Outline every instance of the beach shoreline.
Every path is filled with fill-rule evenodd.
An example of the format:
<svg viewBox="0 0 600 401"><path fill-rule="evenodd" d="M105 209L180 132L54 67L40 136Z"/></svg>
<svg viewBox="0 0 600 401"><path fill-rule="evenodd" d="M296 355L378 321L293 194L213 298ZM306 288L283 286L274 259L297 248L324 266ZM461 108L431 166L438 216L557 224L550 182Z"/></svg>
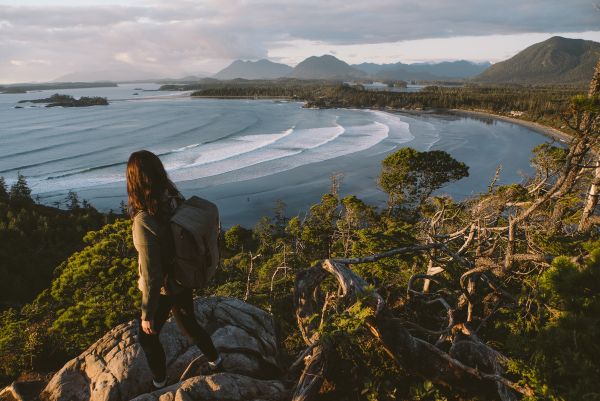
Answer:
<svg viewBox="0 0 600 401"><path fill-rule="evenodd" d="M491 118L520 125L542 134L548 137L566 144L570 142L572 138L570 135L556 128L550 126L535 122L494 113L484 110L452 109L435 109L415 110L399 108L364 108L360 107L357 109L365 110L390 112L392 113L397 112L409 114L439 114L460 115L470 117L480 117ZM291 101L298 100L288 96L213 96L191 95L191 98L231 99L260 100L287 100ZM342 107L339 109L350 109L353 107ZM299 101L303 103L305 108L306 101ZM317 109L327 109L325 108L317 107Z"/></svg>
<svg viewBox="0 0 600 401"><path fill-rule="evenodd" d="M566 133L550 126L531 121L516 118L492 113L491 112L471 110L457 109L448 109L447 112L457 115L462 115L470 117L484 117L493 118L523 126L551 138L567 144L571 141L572 137Z"/></svg>

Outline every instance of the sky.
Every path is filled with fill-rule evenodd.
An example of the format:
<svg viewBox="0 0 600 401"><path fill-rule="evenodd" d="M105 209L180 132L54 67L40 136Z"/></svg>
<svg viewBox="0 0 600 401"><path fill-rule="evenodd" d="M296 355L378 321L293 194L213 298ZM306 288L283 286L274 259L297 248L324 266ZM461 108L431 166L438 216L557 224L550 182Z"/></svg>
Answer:
<svg viewBox="0 0 600 401"><path fill-rule="evenodd" d="M426 0L203 0L0 0L0 83L49 81L72 72L115 72L143 77L179 77L214 73L236 59L253 60L264 58L293 65L312 55L331 54L349 63L437 62L446 60L499 61L509 58L526 47L555 35L600 41L600 0Z"/></svg>

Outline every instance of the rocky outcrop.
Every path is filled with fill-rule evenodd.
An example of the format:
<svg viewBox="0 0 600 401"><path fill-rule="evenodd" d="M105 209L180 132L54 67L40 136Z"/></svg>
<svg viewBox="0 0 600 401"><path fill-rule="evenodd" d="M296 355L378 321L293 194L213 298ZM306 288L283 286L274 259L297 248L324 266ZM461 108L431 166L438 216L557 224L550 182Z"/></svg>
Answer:
<svg viewBox="0 0 600 401"><path fill-rule="evenodd" d="M40 398L49 401L82 401L169 400L213 399L218 400L279 400L285 396L286 390L283 384L277 380L280 374L277 342L273 319L268 313L234 298L212 297L195 301L195 310L197 318L211 334L212 340L223 356L222 373L211 374L197 347L181 333L173 319L168 320L160 334L167 358L168 387L153 392L150 372L137 339L137 321L131 321L115 327L83 353L69 362L55 374L42 392Z"/></svg>
<svg viewBox="0 0 600 401"><path fill-rule="evenodd" d="M167 388L137 397L132 401L170 401L175 400L179 401L206 400L222 401L241 400L281 400L286 392L282 383L274 380L267 381L254 379L247 376L227 373L219 373L208 376L197 376L171 386Z"/></svg>

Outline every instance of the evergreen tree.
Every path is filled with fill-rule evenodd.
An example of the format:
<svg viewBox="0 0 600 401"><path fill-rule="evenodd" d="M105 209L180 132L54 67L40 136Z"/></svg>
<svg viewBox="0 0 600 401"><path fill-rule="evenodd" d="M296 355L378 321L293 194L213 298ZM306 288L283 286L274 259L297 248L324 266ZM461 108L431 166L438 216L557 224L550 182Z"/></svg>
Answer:
<svg viewBox="0 0 600 401"><path fill-rule="evenodd" d="M119 205L120 213L123 215L127 215L128 213L128 209L127 205L125 201L121 200L120 204Z"/></svg>
<svg viewBox="0 0 600 401"><path fill-rule="evenodd" d="M31 204L34 202L31 196L31 190L28 186L26 179L23 175L19 173L17 181L11 186L10 191L10 200L13 204L22 205L20 206Z"/></svg>
<svg viewBox="0 0 600 401"><path fill-rule="evenodd" d="M6 183L4 177L2 176L0 176L0 201L5 201L9 199L9 196Z"/></svg>
<svg viewBox="0 0 600 401"><path fill-rule="evenodd" d="M70 189L65 199L66 205L67 205L67 209L72 211L80 208L80 202L77 193L71 190Z"/></svg>

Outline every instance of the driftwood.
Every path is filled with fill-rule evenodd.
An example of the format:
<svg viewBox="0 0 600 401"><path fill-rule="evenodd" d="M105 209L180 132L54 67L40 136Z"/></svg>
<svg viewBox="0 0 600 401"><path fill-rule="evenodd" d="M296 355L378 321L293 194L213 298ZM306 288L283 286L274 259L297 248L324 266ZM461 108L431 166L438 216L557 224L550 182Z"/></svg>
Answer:
<svg viewBox="0 0 600 401"><path fill-rule="evenodd" d="M447 328L439 333L452 344L448 353L437 346L410 333L406 326L419 326L395 317L393 312L387 307L382 297L359 276L350 269L349 264L369 262L393 255L445 248L444 244L430 244L422 246L405 247L365 258L347 259L326 259L298 273L295 285L295 302L297 319L301 333L310 351L306 353L304 370L293 397L294 401L313 399L320 388L327 368L327 353L329 345L321 340L317 330L321 323L315 318L319 313L324 302L320 295L319 287L328 275L334 276L341 289L341 300L347 309L360 298L372 309L372 317L367 320L366 325L370 332L381 344L389 356L408 372L427 379L439 385L451 387L454 391L477 395L505 401L519 399L521 394L532 395L532 391L513 382L504 377L504 368L507 358L483 343L465 323L455 321L453 307L442 297L436 295L426 302L440 302L447 310ZM411 288L413 282L419 279L436 280L432 275L414 275L409 284L409 292L419 295L428 296ZM465 278L479 272L475 269L466 273ZM423 328L429 335L434 332Z"/></svg>

